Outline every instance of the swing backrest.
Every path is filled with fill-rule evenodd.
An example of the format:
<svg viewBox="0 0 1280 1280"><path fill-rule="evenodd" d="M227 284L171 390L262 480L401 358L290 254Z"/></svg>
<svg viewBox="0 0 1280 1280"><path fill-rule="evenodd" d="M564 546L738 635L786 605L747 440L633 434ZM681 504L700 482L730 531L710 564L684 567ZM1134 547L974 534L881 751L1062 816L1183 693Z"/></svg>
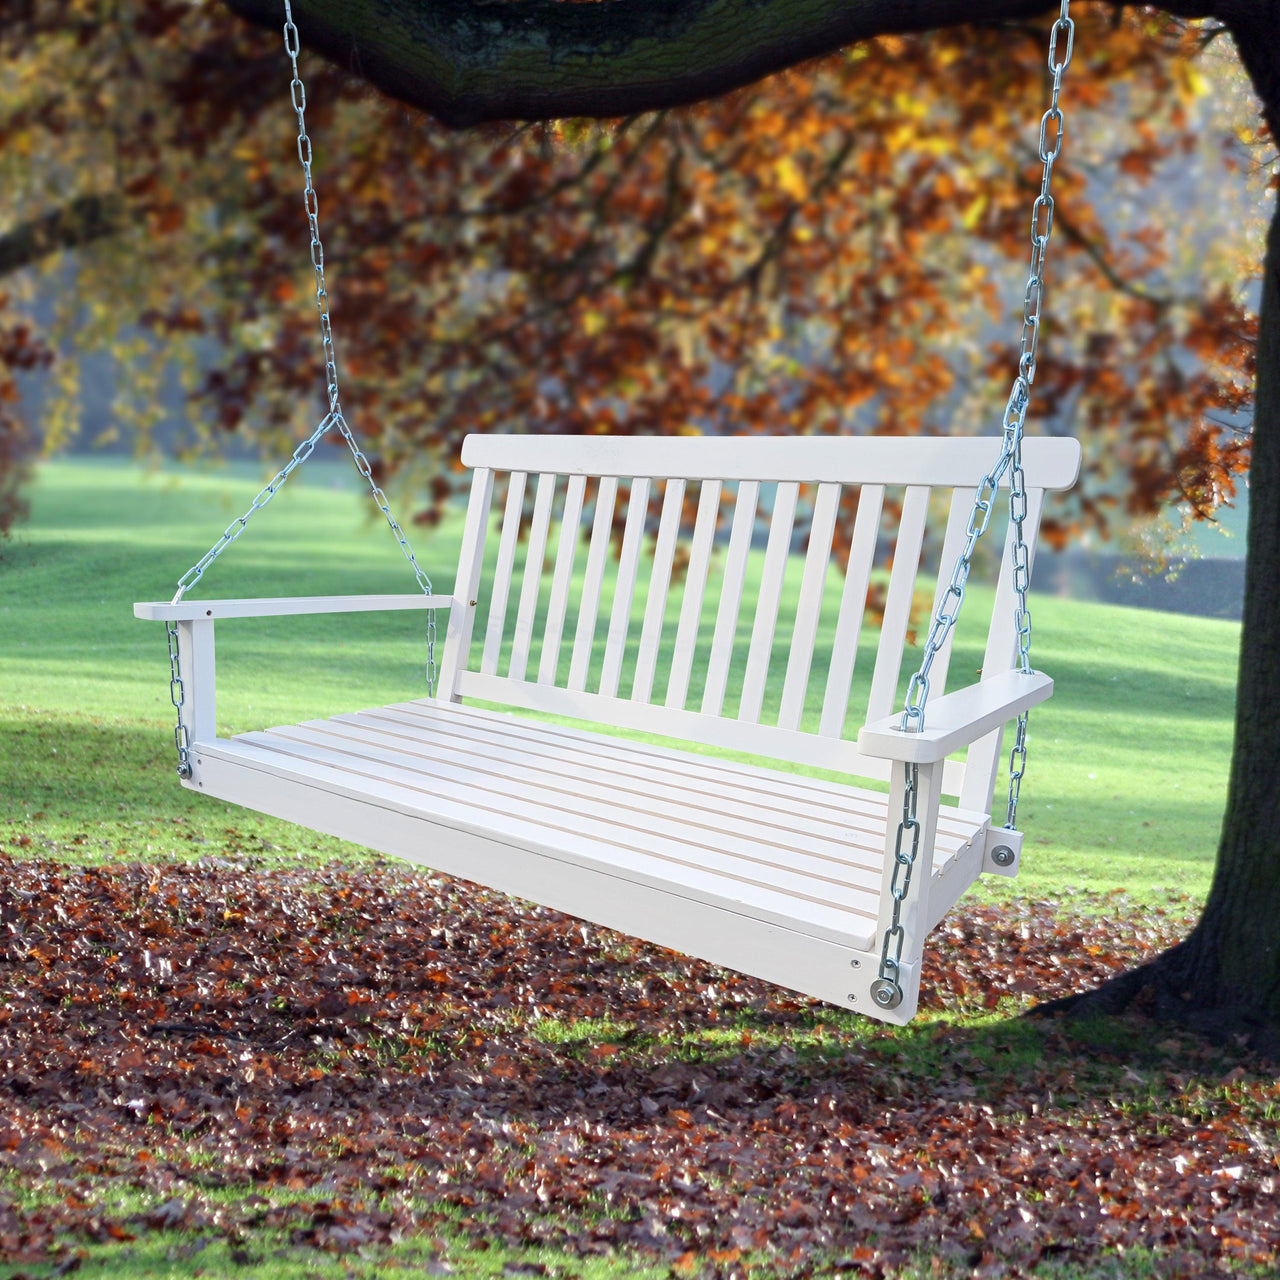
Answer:
<svg viewBox="0 0 1280 1280"><path fill-rule="evenodd" d="M887 777L887 763L858 754L857 729L901 707L906 649L942 591L966 536L975 485L1000 455L998 438L799 437L601 437L472 435L463 443L462 462L475 470L442 670L439 696L489 701L876 779ZM1073 439L1026 440L1027 538L1033 550L1045 491L1070 488L1079 471L1080 447ZM965 808L989 809L999 743L998 730L970 749L966 762L947 761L943 788ZM991 675L1011 667L1015 653L1009 541L1006 536L981 670ZM939 556L921 559L931 508L946 522ZM950 638L933 666L932 697L946 687ZM927 597L917 598L919 576L936 573L946 567ZM501 514L492 508L496 482L507 491ZM991 539L1004 535L1003 520L992 522ZM621 527L621 549L608 545Z"/></svg>

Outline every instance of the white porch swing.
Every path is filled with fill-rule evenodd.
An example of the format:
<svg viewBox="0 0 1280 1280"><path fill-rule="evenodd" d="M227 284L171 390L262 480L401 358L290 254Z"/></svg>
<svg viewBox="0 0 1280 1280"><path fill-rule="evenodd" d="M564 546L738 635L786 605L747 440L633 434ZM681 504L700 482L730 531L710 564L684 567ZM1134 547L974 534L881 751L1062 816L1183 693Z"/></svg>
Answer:
<svg viewBox="0 0 1280 1280"><path fill-rule="evenodd" d="M1029 709L1052 694L1052 680L1030 667L1029 576L1044 494L1073 486L1081 460L1074 439L1022 439L1039 338L1044 260L1053 220L1052 172L1065 135L1059 95L1075 32L1064 0L1050 37L1051 103L1040 127L1041 188L1035 202L1019 366L998 438L652 438L468 436L461 459L474 473L453 594L435 595L341 411L295 28L287 0L285 32L326 364L329 412L247 511L181 579L172 602L135 604L135 615L167 623L179 771L184 786L516 895L897 1024L916 1012L924 938L980 873L1016 875L1023 839L1015 824ZM214 626L221 619L403 609L426 609L428 697L224 739L216 735ZM331 430L341 433L418 580L420 595L186 601L188 590ZM1009 485L1010 523L979 682L944 694L952 642L977 543L988 527L1000 485ZM932 491L951 491L938 587L923 656L901 711L893 711ZM847 737L854 666L876 544L885 537L886 489L902 491L891 570L869 695ZM801 485L817 488L777 721L760 722ZM860 492L817 728L801 724L816 649L823 652L822 605L839 503L846 486ZM840 784L617 736L620 728L848 774ZM630 495L601 667L592 662L619 486ZM699 633L726 487L736 486L709 647ZM749 599L747 567L762 485L775 485L760 586ZM491 588L480 590L495 474L509 477ZM1003 729L1017 718L1004 826L990 818ZM726 715L736 629L746 604L751 634L735 715ZM699 485L682 590L671 578L687 490ZM648 506L662 487L654 557L646 585L638 583ZM470 699L591 722L595 731L479 708ZM658 688L667 607L681 595L670 663ZM528 477L537 476L523 567L515 566ZM551 526L558 525L548 599L540 599ZM708 672L695 706L689 688L698 656ZM437 671L435 609L449 614ZM627 646L633 610L644 605L638 646ZM482 605L487 616L477 664L473 634ZM587 556L580 590L573 571L581 543ZM575 618L567 662L561 661L568 618ZM888 780L888 796L853 780Z"/></svg>

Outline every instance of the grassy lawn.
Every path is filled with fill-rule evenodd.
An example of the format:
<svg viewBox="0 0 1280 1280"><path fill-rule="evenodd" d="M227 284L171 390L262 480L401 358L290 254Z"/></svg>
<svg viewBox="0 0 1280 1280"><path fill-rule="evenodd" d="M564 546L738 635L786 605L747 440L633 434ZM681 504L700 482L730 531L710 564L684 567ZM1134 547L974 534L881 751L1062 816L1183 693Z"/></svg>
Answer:
<svg viewBox="0 0 1280 1280"><path fill-rule="evenodd" d="M215 849L355 859L357 850L274 821L198 800L174 785L170 766L171 725L163 628L132 619L133 600L169 598L174 580L256 493L255 474L151 475L114 463L59 462L45 467L35 490L33 520L5 550L0 577L0 842L76 858L199 856ZM1150 903L1207 891L1228 765L1238 628L1230 623L1036 597L1034 660L1057 680L1056 697L1032 717L1031 762L1019 819L1030 845L1019 882L984 884L984 892L1047 895L1124 890ZM422 694L421 616L388 614L229 622L219 627L219 730L232 733ZM204 591L214 596L396 592L413 585L397 549L338 463L303 473L210 572ZM430 537L417 536L419 557L444 592L450 589L461 522L456 518ZM952 670L961 678L981 664L980 618L990 601L976 588L959 636ZM784 662L774 660L765 712L778 704ZM811 678L809 718L816 718L822 681Z"/></svg>
<svg viewBox="0 0 1280 1280"><path fill-rule="evenodd" d="M1235 624L1035 597L1035 661L1056 678L1057 696L1035 714L1020 824L1029 837L1019 881L982 882L974 905L940 930L927 981L937 994L912 1028L892 1029L545 912L523 909L313 833L191 795L175 779L163 628L132 619L133 600L159 599L258 490L255 470L184 476L102 461L47 464L33 493L33 517L0 559L0 919L5 991L0 1028L0 1257L16 1276L355 1278L403 1274L658 1279L873 1274L909 1279L1033 1273L997 1267L1032 1219L1056 1225L1033 1274L1056 1280L1274 1274L1275 1253L1227 1234L1203 1271L1194 1262L1212 1213L1263 1223L1279 1170L1280 1085L1193 1041L1113 1025L1054 1031L1012 1017L1031 1000L1095 981L1174 940L1206 892L1226 785L1238 632ZM233 732L422 695L422 616L390 613L219 624L219 730ZM208 576L207 596L400 592L412 585L397 549L341 466L319 465L291 484ZM450 590L461 520L413 539L439 590ZM1080 1197L1116 1209L1088 1250L1071 1241ZM905 1225L945 1223L882 1266L871 1257ZM957 641L954 684L982 661L976 623ZM878 1214L865 1255L839 1233L860 1212ZM779 702L782 664L777 661L765 710Z"/></svg>

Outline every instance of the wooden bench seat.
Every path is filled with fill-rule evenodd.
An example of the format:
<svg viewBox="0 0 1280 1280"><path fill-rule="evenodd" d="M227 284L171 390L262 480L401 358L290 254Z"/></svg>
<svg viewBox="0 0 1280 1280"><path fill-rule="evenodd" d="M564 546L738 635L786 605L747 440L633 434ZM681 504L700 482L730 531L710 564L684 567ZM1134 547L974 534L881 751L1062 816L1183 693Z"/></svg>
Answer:
<svg viewBox="0 0 1280 1280"><path fill-rule="evenodd" d="M475 471L453 595L188 602L134 606L136 614L177 624L193 788L726 965L888 1021L905 1022L915 1012L923 938L979 873L1015 874L1022 837L989 819L1002 730L1010 717L1050 695L1053 682L1039 673L1015 673L1008 540L981 680L944 694L951 640L936 659L924 733L902 734L896 714L932 493L951 489L939 562L949 566L963 538L976 480L999 452L995 440L469 437L462 457ZM219 739L216 732L213 627L221 618L434 607L449 609L437 696ZM903 908L902 1004L881 1010L870 997L886 928L905 760L919 769L921 837L911 894ZM1080 457L1075 441L1026 441L1027 539L1034 541L1045 491L1073 484ZM895 543L866 702L851 706L873 564L888 537ZM623 735L630 732L733 750L766 762L748 765ZM853 497L857 508L843 574L834 569L839 504ZM786 590L800 512L809 516L798 589ZM590 730L474 705L479 701L593 724ZM620 500L627 512L613 580L605 573ZM767 762L842 772L849 782L822 781ZM507 499L494 529L495 473L507 472ZM747 572L760 523L768 528L755 582ZM685 524L692 524L682 575L673 571ZM653 505L659 506L646 573L644 548ZM526 508L526 481L536 465L536 491ZM888 793L858 781L888 781Z"/></svg>
<svg viewBox="0 0 1280 1280"><path fill-rule="evenodd" d="M882 793L543 723L491 711L423 700L241 735L202 748L203 768L217 760L260 771L268 794L284 779L393 809L425 823L421 847L398 852L452 874L469 877L466 860L448 860L447 843L430 839L430 825L473 832L636 884L656 884L721 909L803 930L856 949L870 949L877 922L888 796ZM952 859L972 848L988 826L984 815L942 808L932 870L939 880Z"/></svg>

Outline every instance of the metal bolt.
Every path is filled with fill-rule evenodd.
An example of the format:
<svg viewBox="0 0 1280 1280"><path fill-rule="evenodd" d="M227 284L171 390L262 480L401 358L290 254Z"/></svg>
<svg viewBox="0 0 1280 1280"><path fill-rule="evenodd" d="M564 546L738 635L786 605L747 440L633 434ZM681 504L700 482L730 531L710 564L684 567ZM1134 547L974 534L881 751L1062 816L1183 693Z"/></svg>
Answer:
<svg viewBox="0 0 1280 1280"><path fill-rule="evenodd" d="M858 969L861 967L861 963L860 959L855 958L850 960L850 964L853 969Z"/></svg>
<svg viewBox="0 0 1280 1280"><path fill-rule="evenodd" d="M902 1003L903 995L901 988L894 982L886 979L878 979L871 987L872 998L877 1005L884 1009L893 1009Z"/></svg>
<svg viewBox="0 0 1280 1280"><path fill-rule="evenodd" d="M1006 845L998 845L991 852L992 861L998 866L1005 867L1012 866L1016 859L1016 855L1013 849Z"/></svg>

